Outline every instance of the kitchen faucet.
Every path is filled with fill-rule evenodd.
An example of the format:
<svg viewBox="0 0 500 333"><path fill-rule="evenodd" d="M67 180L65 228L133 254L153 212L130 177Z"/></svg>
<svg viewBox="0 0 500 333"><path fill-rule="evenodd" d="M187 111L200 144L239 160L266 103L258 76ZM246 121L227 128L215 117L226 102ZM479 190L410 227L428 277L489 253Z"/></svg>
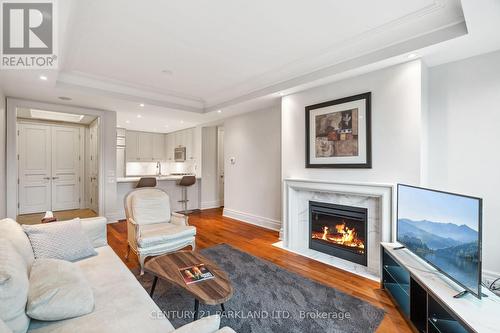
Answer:
<svg viewBox="0 0 500 333"><path fill-rule="evenodd" d="M156 167L157 171L157 175L160 176L161 176L162 172L161 168L161 164L160 161L157 161Z"/></svg>

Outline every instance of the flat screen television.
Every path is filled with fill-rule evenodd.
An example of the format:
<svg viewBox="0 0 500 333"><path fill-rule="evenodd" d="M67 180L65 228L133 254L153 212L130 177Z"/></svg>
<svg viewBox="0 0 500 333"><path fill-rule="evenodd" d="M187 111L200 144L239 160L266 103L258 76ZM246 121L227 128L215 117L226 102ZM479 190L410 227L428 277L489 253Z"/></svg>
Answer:
<svg viewBox="0 0 500 333"><path fill-rule="evenodd" d="M406 185L398 184L397 222L397 241L412 252L426 261L476 297L481 298L481 241L482 219L482 199L473 197L439 191Z"/></svg>

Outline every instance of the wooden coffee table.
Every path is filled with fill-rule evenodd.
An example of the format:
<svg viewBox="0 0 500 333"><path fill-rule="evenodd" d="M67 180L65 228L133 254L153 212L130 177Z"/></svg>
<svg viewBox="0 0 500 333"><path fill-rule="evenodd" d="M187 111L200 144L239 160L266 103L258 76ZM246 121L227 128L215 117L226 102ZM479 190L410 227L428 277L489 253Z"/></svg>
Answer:
<svg viewBox="0 0 500 333"><path fill-rule="evenodd" d="M153 296L156 285L159 278L175 284L190 293L195 299L195 309L194 320L198 319L199 302L209 305L220 305L223 312L225 312L224 303L232 297L234 291L227 274L214 263L197 252L187 251L181 251L173 253L159 256L152 259L147 262L144 267L145 271L155 275L150 293L151 298ZM216 277L208 280L190 284L186 284L183 279L179 270L181 268L194 265L203 263L212 273Z"/></svg>

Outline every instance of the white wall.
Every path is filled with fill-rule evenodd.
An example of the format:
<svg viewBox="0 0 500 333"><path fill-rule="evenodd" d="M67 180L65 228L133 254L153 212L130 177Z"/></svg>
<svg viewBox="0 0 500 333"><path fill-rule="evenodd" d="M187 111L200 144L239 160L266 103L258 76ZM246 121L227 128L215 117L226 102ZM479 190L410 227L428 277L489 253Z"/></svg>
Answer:
<svg viewBox="0 0 500 333"><path fill-rule="evenodd" d="M202 154L201 154L203 169L202 168L201 191L201 209L220 207L218 191L217 166L217 126L211 126L202 128Z"/></svg>
<svg viewBox="0 0 500 333"><path fill-rule="evenodd" d="M6 143L6 103L5 96L0 88L0 218L4 218L6 215L6 149L5 151Z"/></svg>
<svg viewBox="0 0 500 333"><path fill-rule="evenodd" d="M271 108L252 112L236 117L228 119L224 122L225 192L225 202L224 215L277 230L281 227L281 155L280 151L281 125L281 114L279 105ZM235 157L235 164L231 164L230 158Z"/></svg>
<svg viewBox="0 0 500 333"><path fill-rule="evenodd" d="M361 182L400 183L419 184L420 178L421 144L421 101L422 67L420 61L413 61L360 76L283 97L282 102L282 156L283 178L298 178ZM372 169L305 169L305 106L358 94L372 91Z"/></svg>
<svg viewBox="0 0 500 333"><path fill-rule="evenodd" d="M478 196L484 198L483 261L484 272L500 274L500 260L498 256L500 252L500 172L500 150L498 146L500 142L500 51L448 64L431 68L429 72L429 120L428 124L429 144L428 176L423 180L426 185L445 190Z"/></svg>

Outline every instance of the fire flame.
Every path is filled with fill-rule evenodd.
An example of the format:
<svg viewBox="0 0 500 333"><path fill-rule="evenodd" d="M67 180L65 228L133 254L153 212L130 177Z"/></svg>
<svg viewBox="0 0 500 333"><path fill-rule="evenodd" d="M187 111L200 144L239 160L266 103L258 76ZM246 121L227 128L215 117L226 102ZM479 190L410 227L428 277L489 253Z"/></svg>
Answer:
<svg viewBox="0 0 500 333"><path fill-rule="evenodd" d="M322 227L323 232L313 232L312 237L314 239L320 239L325 241L330 242L344 246L351 247L355 247L359 249L363 249L365 248L363 240L358 238L357 235L356 229L347 227L345 223L335 225L335 231L332 233L327 225Z"/></svg>

